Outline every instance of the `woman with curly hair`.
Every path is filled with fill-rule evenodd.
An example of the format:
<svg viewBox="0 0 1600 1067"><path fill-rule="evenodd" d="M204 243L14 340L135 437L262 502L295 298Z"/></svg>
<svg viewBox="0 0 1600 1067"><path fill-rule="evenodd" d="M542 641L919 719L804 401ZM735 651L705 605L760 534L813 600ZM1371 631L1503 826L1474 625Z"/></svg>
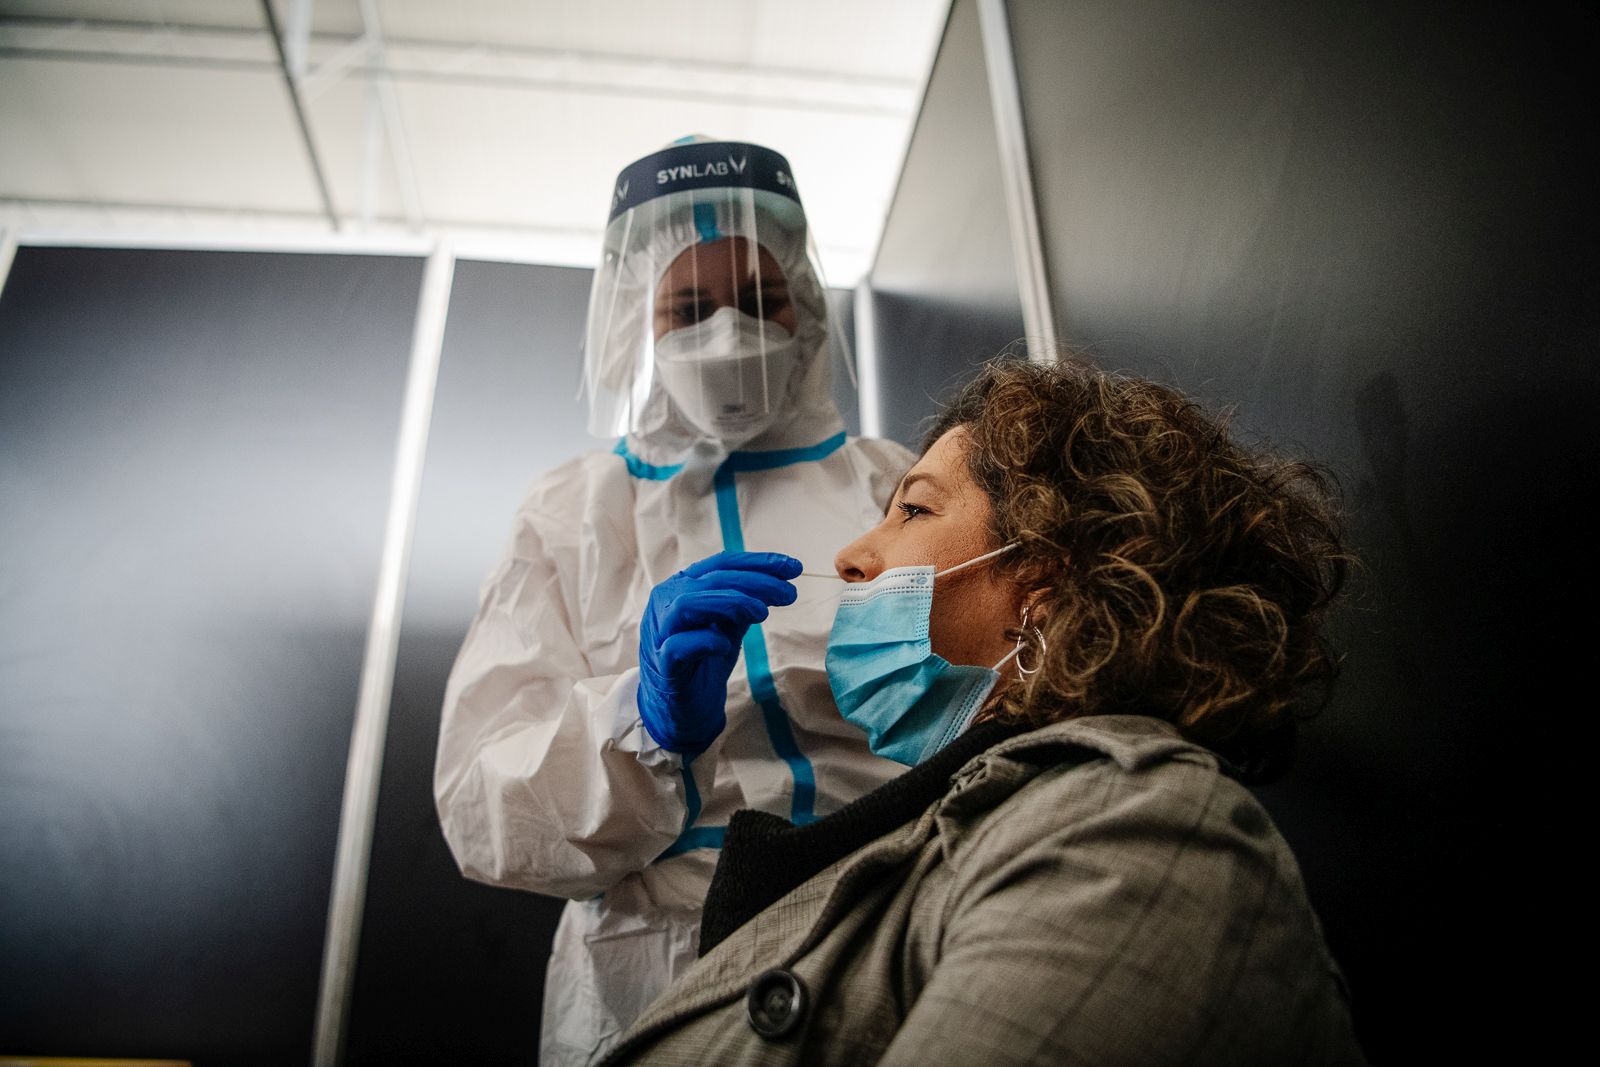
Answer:
<svg viewBox="0 0 1600 1067"><path fill-rule="evenodd" d="M941 414L881 522L837 554L836 569L845 583L826 661L841 714L866 732L872 749L913 769L831 816L799 827L764 812L739 812L731 823L703 916L700 962L639 1020L608 1063L1361 1063L1342 981L1325 945L1290 849L1242 782L1282 772L1296 720L1315 709L1337 666L1320 628L1347 566L1327 481L1316 468L1245 446L1178 392L1069 361L1051 366L995 361Z"/></svg>

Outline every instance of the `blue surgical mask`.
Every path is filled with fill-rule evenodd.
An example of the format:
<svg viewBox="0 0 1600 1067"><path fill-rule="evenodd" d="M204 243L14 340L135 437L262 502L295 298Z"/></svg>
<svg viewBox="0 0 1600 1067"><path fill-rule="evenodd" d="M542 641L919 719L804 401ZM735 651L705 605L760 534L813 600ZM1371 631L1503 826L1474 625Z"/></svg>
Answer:
<svg viewBox="0 0 1600 1067"><path fill-rule="evenodd" d="M825 662L830 685L843 718L867 732L870 750L879 755L913 767L934 754L966 729L999 680L999 669L1017 653L1015 649L992 668L953 664L932 652L929 637L929 620L936 579L987 560L1017 547L1013 544L937 573L931 566L893 568L869 582L850 585L843 591L828 643Z"/></svg>

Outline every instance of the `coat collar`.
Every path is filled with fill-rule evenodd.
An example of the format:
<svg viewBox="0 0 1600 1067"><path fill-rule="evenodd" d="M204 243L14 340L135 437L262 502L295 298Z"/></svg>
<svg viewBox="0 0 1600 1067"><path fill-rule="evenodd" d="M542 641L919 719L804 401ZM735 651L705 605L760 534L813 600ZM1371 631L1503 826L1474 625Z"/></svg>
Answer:
<svg viewBox="0 0 1600 1067"><path fill-rule="evenodd" d="M945 790L916 817L844 856L733 931L703 958L641 1017L604 1062L614 1062L663 1030L742 996L758 973L772 967L789 967L830 930L855 899L854 887L881 868L901 862L917 852L938 831L949 837L954 825L995 807L1038 775L1064 763L1108 758L1132 773L1175 758L1200 760L1216 767L1216 757L1198 745L1183 739L1172 725L1149 716L1092 716L1064 721L1019 734L998 733L1001 739L966 759L945 781ZM888 789L918 771L914 770L882 788Z"/></svg>
<svg viewBox="0 0 1600 1067"><path fill-rule="evenodd" d="M699 953L705 956L721 941L760 912L838 860L916 818L947 793L953 774L976 756L1019 733L1024 728L991 722L974 726L929 759L819 821L797 826L772 813L750 810L736 812L729 823L714 876L709 887L702 914Z"/></svg>
<svg viewBox="0 0 1600 1067"><path fill-rule="evenodd" d="M1215 764L1216 756L1200 746L1182 738L1176 727L1158 718L1136 715L1086 716L1058 722L1008 738L976 755L957 771L953 779L953 797L963 783L973 782L1007 764L1033 766L1033 772L1015 784L1019 786L1041 770L1087 755L1109 757L1124 771L1135 772L1170 759L1178 752L1190 752Z"/></svg>

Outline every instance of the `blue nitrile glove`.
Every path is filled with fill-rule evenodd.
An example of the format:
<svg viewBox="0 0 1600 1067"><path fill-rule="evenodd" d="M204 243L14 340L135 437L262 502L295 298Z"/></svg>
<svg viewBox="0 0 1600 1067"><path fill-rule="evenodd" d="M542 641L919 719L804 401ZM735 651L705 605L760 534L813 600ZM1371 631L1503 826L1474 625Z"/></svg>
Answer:
<svg viewBox="0 0 1600 1067"><path fill-rule="evenodd" d="M693 564L656 585L649 597L640 628L640 676L637 703L645 729L663 749L693 756L705 750L724 728L727 684L748 627L767 618L769 607L793 604L797 594L790 580L802 571L801 561L779 553L721 552Z"/></svg>

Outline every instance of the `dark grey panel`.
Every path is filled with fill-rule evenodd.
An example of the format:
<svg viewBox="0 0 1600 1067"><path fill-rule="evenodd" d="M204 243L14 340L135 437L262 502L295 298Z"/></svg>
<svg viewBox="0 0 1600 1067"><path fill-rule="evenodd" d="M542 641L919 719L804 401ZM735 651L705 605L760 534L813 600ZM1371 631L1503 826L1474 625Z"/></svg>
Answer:
<svg viewBox="0 0 1600 1067"><path fill-rule="evenodd" d="M545 963L562 900L470 883L459 873L440 831L432 797L432 773L445 680L476 608L478 587L498 561L524 491L542 472L585 449L605 446L587 436L577 390L581 375L580 348L591 275L587 270L462 262L457 267L444 343L405 606L348 1042L352 1064L533 1063L536 1059Z"/></svg>
<svg viewBox="0 0 1600 1067"><path fill-rule="evenodd" d="M0 901L0 1048L57 1055L183 1057L202 1064L297 1064L308 1061L342 779L382 536L420 263L380 258L22 249L0 303Z"/></svg>
<svg viewBox="0 0 1600 1067"><path fill-rule="evenodd" d="M1578 650L1566 618L1571 561L1583 558L1569 519L1575 489L1592 481L1595 456L1596 225L1588 169L1596 17L1583 7L1354 2L1315 4L1011 0L1011 14L1047 256L1062 332L1107 365L1174 382L1219 404L1236 402L1238 424L1331 462L1346 482L1355 545L1368 571L1340 625L1350 660L1336 703L1308 734L1299 771L1265 796L1302 860L1309 887L1354 990L1357 1023L1373 1057L1386 1060L1531 1057L1550 1031L1537 1023L1561 997L1534 982L1553 933L1538 918L1560 914L1571 893L1538 869L1565 850L1550 752L1562 746L1563 668Z"/></svg>
<svg viewBox="0 0 1600 1067"><path fill-rule="evenodd" d="M955 0L941 41L871 275L885 435L915 445L920 422L953 384L965 378L973 365L999 353L1024 333L975 0Z"/></svg>
<svg viewBox="0 0 1600 1067"><path fill-rule="evenodd" d="M836 360L834 364L832 381L834 398L848 434L860 435L860 413L859 394L856 384ZM855 356L855 315L853 291L831 289L827 291L828 309L845 344L849 348L853 367Z"/></svg>
<svg viewBox="0 0 1600 1067"><path fill-rule="evenodd" d="M944 400L952 396L981 363L1001 353L1025 357L1020 310L959 309L944 301L901 293L874 292L875 323L880 340L894 354L879 373L884 415L883 435L918 449L931 418Z"/></svg>

